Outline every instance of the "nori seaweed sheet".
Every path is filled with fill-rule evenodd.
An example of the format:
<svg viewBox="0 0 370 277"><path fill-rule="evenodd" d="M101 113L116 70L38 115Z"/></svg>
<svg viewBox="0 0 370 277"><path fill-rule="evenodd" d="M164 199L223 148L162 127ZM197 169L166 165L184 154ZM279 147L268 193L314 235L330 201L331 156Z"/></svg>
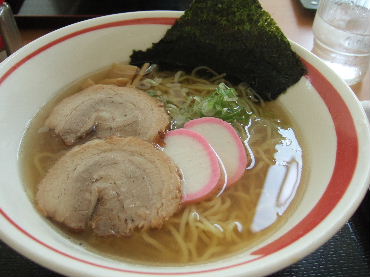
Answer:
<svg viewBox="0 0 370 277"><path fill-rule="evenodd" d="M297 55L292 50L289 42L270 15L261 6L258 0L195 0L189 8L166 33L161 40L145 51L134 51L131 57L131 64L141 65L145 62L158 64L162 70L182 70L189 71L198 66L205 65L220 73L226 73L229 80L235 83L245 82L266 101L275 99L289 87L294 84L306 73L306 69Z"/></svg>

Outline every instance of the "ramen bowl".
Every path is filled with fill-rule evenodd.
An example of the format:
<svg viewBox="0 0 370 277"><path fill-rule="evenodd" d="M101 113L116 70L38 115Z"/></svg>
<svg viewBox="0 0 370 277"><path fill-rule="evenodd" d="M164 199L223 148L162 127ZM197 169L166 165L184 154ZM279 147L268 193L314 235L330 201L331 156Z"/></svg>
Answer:
<svg viewBox="0 0 370 277"><path fill-rule="evenodd" d="M353 214L367 191L370 168L370 135L368 122L359 102L347 85L316 57L300 46L292 42L292 46L309 70L303 81L298 83L277 99L299 127L303 140L308 172L305 191L289 217L274 233L247 250L211 262L176 266L146 265L115 260L95 253L75 243L55 230L37 211L26 192L21 173L19 156L21 142L30 121L45 104L57 93L76 80L118 61L128 61L133 49L146 49L154 42L158 41L181 14L181 12L158 11L119 14L97 18L71 25L48 34L27 45L5 60L0 66L0 172L0 235L2 240L17 251L35 262L54 271L70 276L207 276L263 276L293 264L315 250L333 236Z"/></svg>

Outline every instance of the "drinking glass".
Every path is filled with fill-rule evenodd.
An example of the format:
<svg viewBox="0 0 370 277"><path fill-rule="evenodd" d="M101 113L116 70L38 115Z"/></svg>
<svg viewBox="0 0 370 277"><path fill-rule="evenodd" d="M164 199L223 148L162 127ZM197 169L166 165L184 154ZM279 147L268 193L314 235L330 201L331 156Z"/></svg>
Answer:
<svg viewBox="0 0 370 277"><path fill-rule="evenodd" d="M348 85L353 85L361 81L369 67L370 59L370 0L321 0L313 23L314 45L312 52L321 58L341 77L346 81Z"/></svg>

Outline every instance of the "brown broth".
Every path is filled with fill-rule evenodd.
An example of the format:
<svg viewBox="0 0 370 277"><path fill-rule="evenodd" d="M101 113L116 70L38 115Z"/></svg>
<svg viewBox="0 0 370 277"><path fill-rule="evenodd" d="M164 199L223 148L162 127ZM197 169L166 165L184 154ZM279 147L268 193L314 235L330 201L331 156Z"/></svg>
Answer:
<svg viewBox="0 0 370 277"><path fill-rule="evenodd" d="M252 247L262 240L274 233L287 220L302 196L304 191L304 185L307 174L307 167L299 168L295 165L300 172L295 183L300 185L298 189L291 189L294 199L290 203L288 208L271 208L277 218L271 218L271 225L264 229L256 232L251 231L251 225L258 229L253 223L259 201L263 198L270 199L272 194L281 199L283 190L274 183L268 184L266 176L271 168L276 165L288 168L287 164L281 164L276 155L279 144L284 146L279 148L282 155L289 154L298 149L293 149L288 145L295 145L300 149L301 139L293 123L282 109L276 103L269 103L265 106L274 114L279 115L280 128L273 131L277 134L276 142L263 146L262 144L269 135L264 126L267 121L278 119L255 119L253 124L248 128L251 138L247 145L252 151L255 158L255 164L253 168L246 170L246 174L235 184L218 197L192 205L182 210L177 214L160 230L138 231L130 237L99 237L90 231L75 233L60 225L53 223L56 229L76 242L97 253L117 259L139 263L167 265L197 263L204 261L210 261L231 255ZM32 201L36 193L38 184L48 170L70 147L66 147L59 138L43 128L43 123L57 102L69 95L78 91L82 81L75 83L42 108L32 121L23 139L21 157L24 183ZM202 225L202 218L206 218L211 225L210 231L203 231L195 234L192 228L197 224ZM88 77L96 80L102 79L106 74L106 70ZM184 246L176 239L176 235L182 235L187 251L183 250ZM273 188L261 198L264 186ZM152 241L157 242L159 246L144 239L143 234L150 237ZM180 221L186 214L188 219L185 225ZM194 249L190 246L194 241L197 236L198 241ZM211 212L216 205L220 205L220 211ZM35 159L39 159L42 170L38 168ZM307 164L306 160L300 160L299 165ZM264 210L259 212L265 216L269 216ZM288 169L285 173L286 177L290 174ZM261 157L259 152L263 152L265 156ZM296 159L303 159L300 154ZM248 155L252 164L253 159ZM279 211L282 215L276 216Z"/></svg>

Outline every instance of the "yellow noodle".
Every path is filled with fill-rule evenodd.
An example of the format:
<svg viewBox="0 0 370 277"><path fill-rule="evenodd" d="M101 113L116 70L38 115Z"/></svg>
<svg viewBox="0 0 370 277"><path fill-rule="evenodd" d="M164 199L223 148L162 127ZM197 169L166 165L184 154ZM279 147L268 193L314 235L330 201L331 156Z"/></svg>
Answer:
<svg viewBox="0 0 370 277"><path fill-rule="evenodd" d="M204 201L202 206L207 207L212 207L216 205L220 205L221 199L220 197L216 197L212 199L207 201Z"/></svg>
<svg viewBox="0 0 370 277"><path fill-rule="evenodd" d="M244 202L244 201L247 202L250 200L250 196L249 195L242 192L233 191L235 192L230 192L230 194L234 195L242 199L243 200L242 202Z"/></svg>
<svg viewBox="0 0 370 277"><path fill-rule="evenodd" d="M179 78L178 82L182 82L186 81L190 83L195 83L206 84L210 84L212 83L204 79L202 79L194 76L188 75L186 75Z"/></svg>
<svg viewBox="0 0 370 277"><path fill-rule="evenodd" d="M189 209L185 209L182 214L181 219L179 226L179 232L181 236L181 237L185 237L185 229L186 225L188 222L188 216L190 211Z"/></svg>
<svg viewBox="0 0 370 277"><path fill-rule="evenodd" d="M253 168L254 169L250 171L249 170L248 175L256 175L260 174L259 171L261 169L265 166L262 162L256 162L256 164L257 165ZM257 161L257 157L255 157L255 160Z"/></svg>
<svg viewBox="0 0 370 277"><path fill-rule="evenodd" d="M108 70L107 77L110 78L117 78L121 77L130 79L131 80L137 73L139 69L137 66L130 65L124 64L119 64L115 63L115 65L114 63L109 71Z"/></svg>
<svg viewBox="0 0 370 277"><path fill-rule="evenodd" d="M160 84L157 85L153 87L156 88L154 89L161 91L165 93L165 92L169 92L170 90L170 88L164 85Z"/></svg>
<svg viewBox="0 0 370 277"><path fill-rule="evenodd" d="M237 227L234 222L232 222L228 224L227 225L225 228L225 239L228 241L232 241L237 242L235 241L240 241L240 238L234 233L238 231L235 231L235 230Z"/></svg>
<svg viewBox="0 0 370 277"><path fill-rule="evenodd" d="M136 86L142 78L144 76L145 72L149 67L150 64L148 63L144 63L144 64L141 68L139 72L138 72L136 76L133 80L131 84L132 87L136 87Z"/></svg>
<svg viewBox="0 0 370 277"><path fill-rule="evenodd" d="M203 91L206 90L213 91L218 87L215 85L210 85L206 84L208 85L196 84L184 84L183 87L186 88L187 88L195 90L199 90Z"/></svg>
<svg viewBox="0 0 370 277"><path fill-rule="evenodd" d="M210 83L211 82L221 81L219 80L222 79L226 76L226 73L223 73L221 74L209 79Z"/></svg>
<svg viewBox="0 0 370 277"><path fill-rule="evenodd" d="M216 237L220 238L223 237L223 231L221 230L205 218L201 218L199 223L197 223L197 227L198 226L204 229L203 230L207 231L212 232L215 236Z"/></svg>
<svg viewBox="0 0 370 277"><path fill-rule="evenodd" d="M197 249L197 244L199 237L199 233L195 226L195 222L196 220L194 216L190 216L188 217L189 221L188 223L189 225L189 232L190 242L191 240L194 245L192 248L195 247L193 248ZM195 252L193 255L197 255ZM190 211L189 216L191 213Z"/></svg>
<svg viewBox="0 0 370 277"><path fill-rule="evenodd" d="M211 202L209 203L214 203L211 208L203 213L203 216L206 216L212 213L213 212L217 212L219 209L221 205L221 201L219 197L214 199L217 199L218 201Z"/></svg>
<svg viewBox="0 0 370 277"><path fill-rule="evenodd" d="M182 254L182 259L184 262L188 261L189 255L188 250L186 244L186 243L182 237L181 237L179 233L173 226L169 225L168 227L170 231L174 238L177 242Z"/></svg>
<svg viewBox="0 0 370 277"><path fill-rule="evenodd" d="M167 253L169 251L163 245L156 240L151 237L150 236L147 232L143 231L141 234L142 238L148 243L154 247L159 250L163 253Z"/></svg>
<svg viewBox="0 0 370 277"><path fill-rule="evenodd" d="M210 220L215 222L217 221L221 221L225 218L227 217L227 211L231 204L231 200L227 197L225 197L225 201L220 206L219 205L217 210L207 210L203 212L202 211L202 216L209 219Z"/></svg>
<svg viewBox="0 0 370 277"><path fill-rule="evenodd" d="M259 148L264 151L268 151L270 150L271 152L271 143L275 145L279 144L281 142L281 138L277 138L275 139L271 138L270 140L265 142L266 143L262 143L259 147Z"/></svg>
<svg viewBox="0 0 370 277"><path fill-rule="evenodd" d="M192 244L189 244L189 249L191 253L193 260L197 258L198 256L198 251L197 253L198 245L198 241L200 233L196 228L194 222L195 224L195 218L192 214L192 211L189 211L188 221L189 227L189 232L188 241Z"/></svg>
<svg viewBox="0 0 370 277"><path fill-rule="evenodd" d="M118 77L120 78L107 78L99 82L99 84L103 84L112 85L120 86L122 87L128 85L131 80L131 79L126 78L122 77Z"/></svg>
<svg viewBox="0 0 370 277"><path fill-rule="evenodd" d="M186 241L190 254L191 258L192 261L196 261L198 259L197 242L198 241L188 241L190 240Z"/></svg>
<svg viewBox="0 0 370 277"><path fill-rule="evenodd" d="M266 164L273 165L274 163L274 161L273 160L269 160L263 153L261 149L257 148L255 150L266 163Z"/></svg>
<svg viewBox="0 0 370 277"><path fill-rule="evenodd" d="M211 240L208 234L204 232L203 231L197 230L199 236L202 242L203 242L207 245L209 245L211 242Z"/></svg>
<svg viewBox="0 0 370 277"><path fill-rule="evenodd" d="M179 71L174 75L174 79L173 77L175 83L179 83L179 78L180 80L181 75L184 75L184 72L183 71Z"/></svg>
<svg viewBox="0 0 370 277"><path fill-rule="evenodd" d="M203 260L207 260L212 256L218 253L219 252L220 252L224 251L224 247L220 246L212 246L214 247L209 247L205 253L200 258L200 260L205 261Z"/></svg>
<svg viewBox="0 0 370 277"><path fill-rule="evenodd" d="M206 66L199 66L195 68L194 68L191 73L192 76L195 76L199 71L204 70L210 73L211 73L216 76L219 75L219 74L210 68Z"/></svg>

